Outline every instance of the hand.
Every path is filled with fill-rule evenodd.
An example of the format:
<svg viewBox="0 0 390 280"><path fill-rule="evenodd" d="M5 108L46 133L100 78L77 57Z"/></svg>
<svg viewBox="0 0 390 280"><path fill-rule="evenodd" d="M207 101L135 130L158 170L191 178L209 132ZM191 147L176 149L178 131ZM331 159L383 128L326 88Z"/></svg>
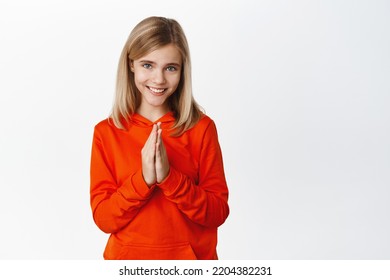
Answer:
<svg viewBox="0 0 390 280"><path fill-rule="evenodd" d="M156 171L156 177L157 183L161 183L167 176L169 173L170 167L169 162L164 144L162 138L162 130L160 127L160 123L158 123L157 126L157 132L156 153L156 159L155 163Z"/></svg>
<svg viewBox="0 0 390 280"><path fill-rule="evenodd" d="M157 178L156 175L155 161L156 153L157 130L157 125L155 124L154 124L151 132L144 146L141 151L142 163L142 171L143 177L145 182L149 187L156 183Z"/></svg>

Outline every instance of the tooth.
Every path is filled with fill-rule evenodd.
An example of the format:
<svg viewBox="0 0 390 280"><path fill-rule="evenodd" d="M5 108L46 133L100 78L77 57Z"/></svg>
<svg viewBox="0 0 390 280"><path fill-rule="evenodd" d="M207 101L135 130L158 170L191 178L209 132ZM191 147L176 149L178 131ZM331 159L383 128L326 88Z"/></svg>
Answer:
<svg viewBox="0 0 390 280"><path fill-rule="evenodd" d="M160 93L164 91L164 89L151 88L150 86L150 88L153 92Z"/></svg>

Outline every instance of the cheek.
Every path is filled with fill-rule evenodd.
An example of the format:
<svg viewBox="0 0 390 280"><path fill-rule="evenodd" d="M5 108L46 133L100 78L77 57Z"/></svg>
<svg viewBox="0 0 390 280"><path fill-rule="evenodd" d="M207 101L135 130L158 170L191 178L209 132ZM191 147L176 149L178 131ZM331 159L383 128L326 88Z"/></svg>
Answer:
<svg viewBox="0 0 390 280"><path fill-rule="evenodd" d="M180 75L176 75L178 76L172 76L170 80L170 85L171 83L172 87L176 89L180 81Z"/></svg>
<svg viewBox="0 0 390 280"><path fill-rule="evenodd" d="M145 82L147 79L147 74L142 71L136 71L138 70L134 71L134 79L136 84L139 84Z"/></svg>

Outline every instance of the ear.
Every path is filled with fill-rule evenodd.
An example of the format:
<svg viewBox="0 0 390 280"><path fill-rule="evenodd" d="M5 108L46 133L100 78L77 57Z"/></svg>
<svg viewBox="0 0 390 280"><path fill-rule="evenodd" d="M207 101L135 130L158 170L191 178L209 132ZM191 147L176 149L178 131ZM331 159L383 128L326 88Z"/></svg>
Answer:
<svg viewBox="0 0 390 280"><path fill-rule="evenodd" d="M130 60L130 68L131 72L134 72L134 65L133 60Z"/></svg>

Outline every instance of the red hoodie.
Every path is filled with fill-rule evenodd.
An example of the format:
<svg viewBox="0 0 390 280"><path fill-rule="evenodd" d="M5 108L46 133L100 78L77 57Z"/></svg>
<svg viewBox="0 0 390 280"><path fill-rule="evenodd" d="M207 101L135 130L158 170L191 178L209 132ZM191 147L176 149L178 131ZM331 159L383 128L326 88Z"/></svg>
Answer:
<svg viewBox="0 0 390 280"><path fill-rule="evenodd" d="M214 122L206 115L191 129L178 137L171 136L169 130L175 120L171 111L155 122L161 122L162 136L170 164L170 172L164 181L149 188L143 180L141 165L141 151L152 129L154 123L135 113L123 130L118 129L108 120L104 120L95 126L92 149L91 168L91 205L95 222L100 229L110 235L104 254L104 259L217 259L217 227L223 224L229 213L228 201L228 191L223 168L222 156Z"/></svg>

